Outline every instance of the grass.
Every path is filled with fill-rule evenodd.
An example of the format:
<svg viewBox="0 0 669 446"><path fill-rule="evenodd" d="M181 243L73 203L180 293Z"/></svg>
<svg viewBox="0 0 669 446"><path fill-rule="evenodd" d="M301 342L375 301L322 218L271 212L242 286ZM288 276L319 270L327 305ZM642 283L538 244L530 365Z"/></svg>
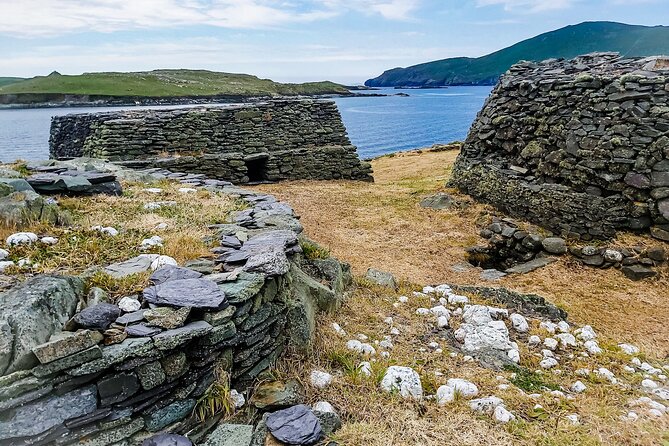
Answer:
<svg viewBox="0 0 669 446"><path fill-rule="evenodd" d="M483 243L478 233L491 216L501 214L489 206L481 205L445 186L458 151L431 152L430 151L401 153L372 160L375 183L344 181L321 182L303 181L254 186L290 203L301 217L307 236L328 247L332 255L350 263L354 274L362 276L370 267L391 272L399 278L422 284L450 283L461 285L505 286L520 292L540 294L569 313L574 322L593 325L601 333L616 341L634 343L657 358L669 355L669 301L665 298L669 283L669 267L660 267L660 278L639 282L629 281L616 269L595 270L565 256L549 266L525 275L504 277L501 281L492 283L481 280L477 268L455 273L453 266L465 261L465 248ZM465 205L457 208L439 211L421 208L418 203L425 197L438 192L448 192ZM631 234L622 234L610 243L614 246L651 245L661 243L650 238Z"/></svg>
<svg viewBox="0 0 669 446"><path fill-rule="evenodd" d="M324 247L323 247L312 241L301 237L300 242L300 247L302 248L304 256L309 260L320 259L326 259L330 257L330 250Z"/></svg>
<svg viewBox="0 0 669 446"><path fill-rule="evenodd" d="M297 84L284 84L250 75L215 72L203 70L156 70L145 72L114 72L86 73L79 75L62 75L55 73L48 76L41 76L0 86L0 94L28 93L33 94L68 94L145 97L189 97L223 95L234 96L260 96L342 94L349 94L348 90L341 85L326 81Z"/></svg>
<svg viewBox="0 0 669 446"><path fill-rule="evenodd" d="M197 400L194 412L199 422L203 422L217 415L221 415L226 419L234 413L234 403L231 397L230 380L230 375L220 366L215 369L215 380L207 389L203 395Z"/></svg>
<svg viewBox="0 0 669 446"><path fill-rule="evenodd" d="M535 373L536 359L521 340L521 366L499 372L483 369L474 362L467 362L461 353L452 358L448 341L423 317L415 314L415 308L431 305L428 298L410 297L409 303L394 307L399 295L411 295L410 290L419 288L404 283L398 293L385 289L358 285L338 314L321 316L312 355L306 357L297 355L282 357L272 375L279 379L296 379L305 384L307 404L327 400L336 408L344 422L343 428L334 435L334 440L345 445L476 445L480 444L513 445L655 445L669 426L666 419L653 421L641 420L636 423L623 422L618 417L626 411L627 402L642 395L637 382L642 376L623 375L622 366L630 360L613 351L596 358L578 358L571 360L562 354L561 365L562 373ZM489 416L472 413L465 398L458 398L452 403L441 407L429 399L417 402L402 399L398 394L381 392L379 385L384 372L390 364L413 367L419 373L425 393L432 394L450 378L465 378L477 384L480 397L495 395L503 399L507 408L516 415L517 420L507 425L498 425ZM393 318L393 326L401 332L394 338L389 358L359 356L346 349L345 342L365 333L372 345L389 333L391 327L383 320L389 316ZM573 371L582 367L594 369L596 364L607 367L632 387L621 387L590 377L577 376ZM589 387L585 393L577 395L573 401L552 395L549 390L568 389L579 378ZM324 370L334 375L333 384L321 390L309 385L309 375L312 370ZM368 376L358 372L358 363L371 360L372 374ZM422 348L436 340L445 351L441 354ZM348 334L340 337L330 326L337 321ZM569 414L578 414L582 424L574 426L565 417ZM473 302L493 304L472 295ZM540 399L529 398L530 393L540 393ZM509 384L509 389L499 389L499 384ZM533 321L533 332L537 329L538 321ZM460 323L457 316L453 325ZM534 408L539 403L543 409Z"/></svg>
<svg viewBox="0 0 669 446"><path fill-rule="evenodd" d="M128 259L143 253L152 253L171 256L181 264L191 259L210 256L211 240L214 234L209 225L225 222L230 212L241 209L245 206L224 194L202 190L195 193L182 193L177 190L183 185L175 182L164 181L152 185L133 183L124 183L124 193L120 197L101 195L90 197L57 197L61 207L69 212L72 218L72 225L61 226L39 223L20 230L34 232L40 236L53 236L60 240L53 246L40 243L9 248L11 260L30 259L32 266L27 269L13 268L10 272L19 277L37 273L80 274L92 267L101 267ZM134 276L119 281L101 273L89 274L90 285L106 289L114 298L143 289L149 274ZM163 246L145 250L139 249L143 240L159 234L163 241ZM144 209L144 204L157 201L175 201L175 206L167 206L152 211ZM115 238L91 228L95 226L112 226L120 232ZM0 241L18 230L11 227L0 227ZM163 190L158 195L144 190L152 186ZM160 224L166 224L166 228L161 230L155 228Z"/></svg>

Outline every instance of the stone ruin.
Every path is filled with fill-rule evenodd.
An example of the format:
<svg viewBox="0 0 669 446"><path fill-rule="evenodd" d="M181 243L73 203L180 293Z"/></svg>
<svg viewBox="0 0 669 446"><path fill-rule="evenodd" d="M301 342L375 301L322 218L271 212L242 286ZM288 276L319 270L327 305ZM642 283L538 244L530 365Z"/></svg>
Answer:
<svg viewBox="0 0 669 446"><path fill-rule="evenodd" d="M515 65L502 77L475 121L454 167L451 183L467 193L499 208L515 217L521 217L563 236L586 240L611 238L619 230L649 232L658 239L669 242L669 58L625 58L613 53L596 53L569 60L548 60L540 63L524 62Z"/></svg>
<svg viewBox="0 0 669 446"><path fill-rule="evenodd" d="M50 142L50 157L57 159L80 157L102 158L136 168L160 168L174 171L205 175L210 178L230 181L236 184L286 180L315 179L321 180L346 179L371 181L371 165L360 160L348 137L340 115L334 102L321 100L279 100L247 105L220 107L203 107L168 110L135 110L59 116L52 119Z"/></svg>
<svg viewBox="0 0 669 446"><path fill-rule="evenodd" d="M195 259L179 268L171 258L147 253L116 264L94 267L90 273L100 271L118 279L153 270L148 287L137 295L127 296L111 303L100 288L86 289L86 272L80 276L36 275L0 294L0 445L165 445L264 444L266 434L284 426L279 418L301 410L305 418L319 417L325 432L330 414L265 397L269 401L253 402L256 417L266 416L258 426L220 422L224 414L211 414L204 420L198 419L198 407L224 370L238 399L253 387L259 375L271 366L285 349L309 351L318 312L338 309L351 282L349 267L333 258L308 259L302 252L300 234L303 228L291 207L266 194L240 189L225 181L209 179L202 175L162 170L133 171L115 166L104 178L115 181L119 175L158 180L173 179L191 187L203 187L227 194L246 203L246 209L232 213L228 223L213 226L219 246L211 249L216 258ZM83 168L75 160L34 166L39 173L84 175L93 165L103 165L99 160L82 160ZM322 438L321 424L315 420L313 437Z"/></svg>

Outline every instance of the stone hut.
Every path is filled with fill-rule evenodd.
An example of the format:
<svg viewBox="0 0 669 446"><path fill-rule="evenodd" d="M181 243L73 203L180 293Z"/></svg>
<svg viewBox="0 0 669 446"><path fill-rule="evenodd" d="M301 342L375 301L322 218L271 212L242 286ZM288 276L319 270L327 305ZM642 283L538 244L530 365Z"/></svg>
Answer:
<svg viewBox="0 0 669 446"><path fill-rule="evenodd" d="M595 53L568 60L549 60L538 63L522 62L513 66L500 80L473 125L454 168L452 183L462 190L515 216L522 217L562 235L588 240L610 238L619 230L649 231L655 237L669 242L669 58L660 57L628 59L613 53Z"/></svg>
<svg viewBox="0 0 669 446"><path fill-rule="evenodd" d="M169 110L138 110L68 115L52 118L49 155L53 158L90 157L101 158L138 168L158 168L203 175L236 183L307 179L329 180L336 179L372 180L370 164L360 160L348 137L338 109L333 101L315 100L279 100L261 103L231 106L186 108Z"/></svg>

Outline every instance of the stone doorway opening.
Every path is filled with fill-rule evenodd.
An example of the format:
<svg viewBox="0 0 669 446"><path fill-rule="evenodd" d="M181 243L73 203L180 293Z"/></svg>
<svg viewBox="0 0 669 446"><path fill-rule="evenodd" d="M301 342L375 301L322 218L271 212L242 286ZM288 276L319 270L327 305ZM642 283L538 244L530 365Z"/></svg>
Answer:
<svg viewBox="0 0 669 446"><path fill-rule="evenodd" d="M267 165L268 157L265 153L260 155L245 158L244 162L247 169L247 174L250 183L256 183L263 182L267 181Z"/></svg>

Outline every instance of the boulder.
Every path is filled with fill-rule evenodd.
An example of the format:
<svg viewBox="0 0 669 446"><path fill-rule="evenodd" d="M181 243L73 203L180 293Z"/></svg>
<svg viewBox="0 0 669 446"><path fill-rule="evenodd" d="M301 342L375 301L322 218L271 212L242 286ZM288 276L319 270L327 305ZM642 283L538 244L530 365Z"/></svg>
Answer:
<svg viewBox="0 0 669 446"><path fill-rule="evenodd" d="M302 405L298 405L269 414L266 420L266 424L269 431L275 438L284 443L292 445L311 445L317 443L323 436L323 432L319 420L308 406Z"/></svg>
<svg viewBox="0 0 669 446"><path fill-rule="evenodd" d="M625 276L634 281L638 281L657 276L657 272L649 268L642 265L632 265L630 266L623 266L621 270L625 275Z"/></svg>
<svg viewBox="0 0 669 446"><path fill-rule="evenodd" d="M404 398L422 399L423 393L420 377L416 371L408 367L394 366L390 366L387 370L382 380L380 385L382 389L387 392L397 391Z"/></svg>
<svg viewBox="0 0 669 446"><path fill-rule="evenodd" d="M565 254L567 251L567 247L566 242L564 239L557 237L547 237L542 241L542 245L544 249L549 253L559 255Z"/></svg>
<svg viewBox="0 0 669 446"><path fill-rule="evenodd" d="M370 267L367 271L365 278L371 282L377 285L393 289L397 289L397 283L394 276L390 273L381 271L371 268Z"/></svg>
<svg viewBox="0 0 669 446"><path fill-rule="evenodd" d="M206 441L200 444L202 446L249 446L253 437L254 428L252 425L234 424L226 424L228 423L220 425L212 432L208 435Z"/></svg>
<svg viewBox="0 0 669 446"><path fill-rule="evenodd" d="M152 262L159 257L157 254L142 254L126 261L108 265L103 271L114 278L118 279L145 272L151 269Z"/></svg>
<svg viewBox="0 0 669 446"><path fill-rule="evenodd" d="M250 400L250 404L259 409L273 409L286 407L301 403L304 397L304 388L297 380L290 380L285 382L281 381L274 381L261 383L256 389Z"/></svg>
<svg viewBox="0 0 669 446"><path fill-rule="evenodd" d="M0 198L0 222L7 226L14 226L19 227L28 225L35 222L42 222L56 225L69 223L70 217L66 212L60 210L56 204L52 204L36 193L28 190L29 191L15 192Z"/></svg>
<svg viewBox="0 0 669 446"><path fill-rule="evenodd" d="M420 206L424 208L428 208L438 210L450 209L458 204L456 200L450 195L445 193L439 193L425 198L420 202Z"/></svg>
<svg viewBox="0 0 669 446"><path fill-rule="evenodd" d="M38 364L38 360L32 350L48 341L54 333L60 332L63 326L74 314L77 304L84 294L84 284L80 279L72 277L40 275L32 278L20 285L0 295L0 376L19 370L30 368Z"/></svg>

